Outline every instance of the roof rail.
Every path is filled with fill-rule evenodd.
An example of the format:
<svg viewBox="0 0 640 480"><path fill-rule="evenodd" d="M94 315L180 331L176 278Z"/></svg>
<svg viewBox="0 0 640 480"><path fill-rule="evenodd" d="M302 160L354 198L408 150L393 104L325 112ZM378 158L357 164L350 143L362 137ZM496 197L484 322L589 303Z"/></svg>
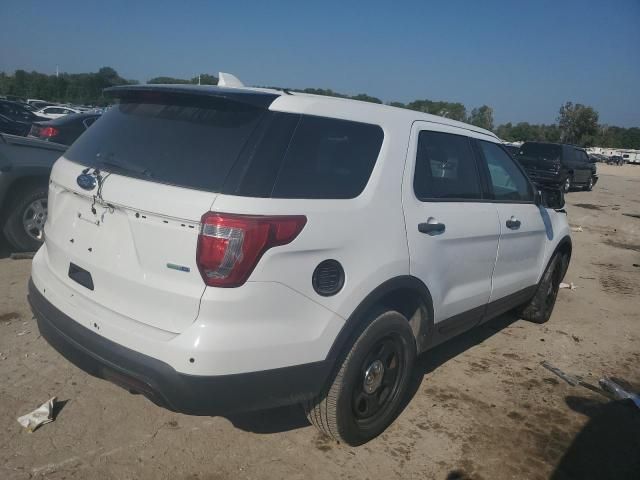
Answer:
<svg viewBox="0 0 640 480"><path fill-rule="evenodd" d="M244 87L244 84L235 76L229 73L219 72L218 79L218 86L232 88L239 88Z"/></svg>

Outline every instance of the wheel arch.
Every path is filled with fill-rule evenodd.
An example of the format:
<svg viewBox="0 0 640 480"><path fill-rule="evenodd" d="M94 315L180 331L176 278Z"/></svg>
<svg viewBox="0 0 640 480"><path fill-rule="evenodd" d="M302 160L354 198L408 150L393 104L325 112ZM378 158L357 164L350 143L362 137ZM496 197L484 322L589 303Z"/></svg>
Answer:
<svg viewBox="0 0 640 480"><path fill-rule="evenodd" d="M47 174L41 173L30 175L24 175L14 178L9 186L4 193L0 208L0 212L1 226L3 227L9 212L10 207L17 194L22 190L32 187L40 187L47 188L49 180L48 171Z"/></svg>
<svg viewBox="0 0 640 480"><path fill-rule="evenodd" d="M336 338L328 354L326 359L336 360L344 350L345 346L350 344L361 329L370 319L367 314L378 308L383 307L397 311L405 316L408 320L416 340L417 351L421 352L426 348L429 332L433 332L433 320L434 316L432 296L426 285L416 277L407 275L392 278L384 282L369 293L348 318Z"/></svg>

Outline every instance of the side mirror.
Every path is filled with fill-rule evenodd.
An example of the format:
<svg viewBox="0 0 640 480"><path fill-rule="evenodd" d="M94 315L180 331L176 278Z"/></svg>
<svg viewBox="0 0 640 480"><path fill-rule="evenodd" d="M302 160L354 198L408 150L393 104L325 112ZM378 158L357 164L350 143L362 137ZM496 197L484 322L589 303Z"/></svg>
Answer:
<svg viewBox="0 0 640 480"><path fill-rule="evenodd" d="M540 205L547 208L551 208L555 210L561 210L565 205L564 193L560 188L554 189L548 189L544 188L537 191L536 200L536 205Z"/></svg>

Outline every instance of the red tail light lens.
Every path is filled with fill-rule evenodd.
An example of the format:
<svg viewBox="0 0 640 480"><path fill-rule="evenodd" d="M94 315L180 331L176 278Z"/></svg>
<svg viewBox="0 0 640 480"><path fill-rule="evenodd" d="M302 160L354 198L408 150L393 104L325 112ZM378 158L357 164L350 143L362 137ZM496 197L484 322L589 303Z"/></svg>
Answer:
<svg viewBox="0 0 640 480"><path fill-rule="evenodd" d="M38 136L41 137L48 138L56 136L59 132L59 130L53 127L44 127L46 128L41 128L38 133Z"/></svg>
<svg viewBox="0 0 640 480"><path fill-rule="evenodd" d="M202 216L202 224L198 242L196 261L203 280L208 286L223 287L236 287L245 283L261 257L269 248L287 244L296 238L306 223L306 216L265 216L237 215L209 212Z"/></svg>

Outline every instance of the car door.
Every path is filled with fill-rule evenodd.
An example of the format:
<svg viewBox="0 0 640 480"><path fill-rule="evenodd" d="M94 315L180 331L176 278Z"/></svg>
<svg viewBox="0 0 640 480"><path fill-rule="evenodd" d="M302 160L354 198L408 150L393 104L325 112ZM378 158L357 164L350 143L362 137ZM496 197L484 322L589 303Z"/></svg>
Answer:
<svg viewBox="0 0 640 480"><path fill-rule="evenodd" d="M410 273L424 282L432 295L436 327L440 333L468 328L478 322L485 308L491 294L491 277L495 262L498 243L499 231L497 212L494 204L484 197L478 161L466 130L427 122L414 122L411 134L402 192L410 261Z"/></svg>
<svg viewBox="0 0 640 480"><path fill-rule="evenodd" d="M492 290L490 298L490 308L499 309L505 311L519 303L521 299L530 294L537 283L542 267L547 235L553 235L546 210L535 203L534 188L516 162L496 143L478 140L477 145L487 177L489 186L498 215L500 230L500 237L496 262L492 280ZM488 315L500 313L493 311L487 311Z"/></svg>
<svg viewBox="0 0 640 480"><path fill-rule="evenodd" d="M592 170L591 163L587 154L584 150L577 150L576 152L579 160L579 167L581 171L581 183L587 183L592 174Z"/></svg>

